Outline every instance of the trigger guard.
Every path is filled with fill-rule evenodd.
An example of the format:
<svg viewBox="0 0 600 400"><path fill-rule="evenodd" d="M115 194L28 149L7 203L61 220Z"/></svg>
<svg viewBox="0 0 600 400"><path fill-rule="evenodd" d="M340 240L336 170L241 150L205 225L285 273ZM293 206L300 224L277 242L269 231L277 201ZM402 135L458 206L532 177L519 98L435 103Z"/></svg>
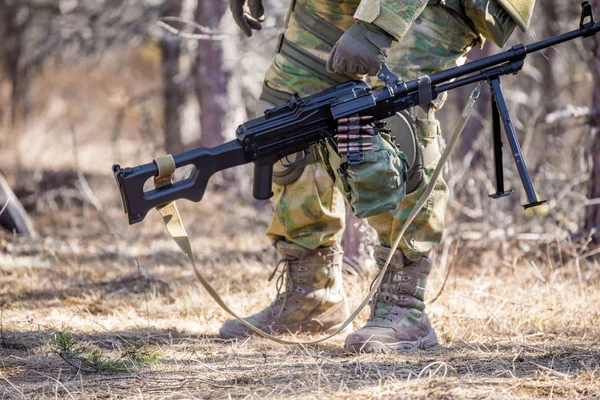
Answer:
<svg viewBox="0 0 600 400"><path fill-rule="evenodd" d="M320 159L317 148L312 147L302 152L295 153L289 156L297 155L298 159L288 164L284 164L281 159L275 163L273 170L273 182L278 185L282 186L286 186L298 180L305 170L306 166L319 162Z"/></svg>
<svg viewBox="0 0 600 400"><path fill-rule="evenodd" d="M291 161L288 159L289 155L284 157L284 158L280 159L281 163L284 168L293 168L306 160L308 154L308 150L304 150L303 149L301 158L297 159L298 160ZM289 164L284 164L283 160L285 157L285 160L289 162ZM297 154L299 153L294 153Z"/></svg>

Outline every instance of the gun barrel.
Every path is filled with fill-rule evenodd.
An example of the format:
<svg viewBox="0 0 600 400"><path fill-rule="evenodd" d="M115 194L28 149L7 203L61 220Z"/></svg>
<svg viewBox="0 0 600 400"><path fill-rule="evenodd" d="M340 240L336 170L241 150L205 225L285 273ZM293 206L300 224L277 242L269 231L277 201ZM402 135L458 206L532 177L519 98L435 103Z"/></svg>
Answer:
<svg viewBox="0 0 600 400"><path fill-rule="evenodd" d="M527 45L517 45L504 52L494 55L437 73L430 75L432 85L449 82L454 79L463 77L480 71L489 68L513 61L523 60L528 55L577 38L593 36L600 31L600 22L594 22L583 26L576 30L559 35L534 43ZM419 84L417 80L407 82L403 92L397 93L400 95L417 91Z"/></svg>
<svg viewBox="0 0 600 400"><path fill-rule="evenodd" d="M585 38L586 37L592 36L600 32L600 22L597 22L592 25L586 26L579 29L560 35L555 36L526 46L527 52L529 54L543 50L562 43L576 39L581 37Z"/></svg>

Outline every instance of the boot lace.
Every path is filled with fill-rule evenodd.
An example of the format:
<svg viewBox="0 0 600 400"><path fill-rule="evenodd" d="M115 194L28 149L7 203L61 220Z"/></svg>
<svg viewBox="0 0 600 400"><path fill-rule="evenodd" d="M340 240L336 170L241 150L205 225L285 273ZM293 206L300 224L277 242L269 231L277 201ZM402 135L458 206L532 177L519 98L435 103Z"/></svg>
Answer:
<svg viewBox="0 0 600 400"><path fill-rule="evenodd" d="M378 290L375 295L372 301L371 314L371 321L375 321L388 320L393 321L397 313L391 312L401 296L397 295L400 291L399 285L394 281L394 277L399 273L395 271L387 271Z"/></svg>
<svg viewBox="0 0 600 400"><path fill-rule="evenodd" d="M276 282L277 295L275 299L268 307L274 316L279 316L286 309L287 301L292 296L293 286L294 283L291 274L291 265L293 261L287 258L281 258L278 262L267 280L270 281L274 278L281 266L283 267L278 276ZM285 287L283 291L282 290L285 282ZM278 305L279 309L277 310Z"/></svg>

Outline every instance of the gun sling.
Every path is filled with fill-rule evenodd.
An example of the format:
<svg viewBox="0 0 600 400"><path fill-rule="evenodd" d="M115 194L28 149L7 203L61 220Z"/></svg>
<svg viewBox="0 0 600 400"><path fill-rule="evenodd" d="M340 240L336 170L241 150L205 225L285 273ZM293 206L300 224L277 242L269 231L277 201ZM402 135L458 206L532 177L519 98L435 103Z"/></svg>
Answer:
<svg viewBox="0 0 600 400"><path fill-rule="evenodd" d="M128 216L130 224L140 222L153 207L158 209L170 234L191 262L197 279L221 307L237 318L201 274L194 263L191 247L174 201L183 198L198 202L202 200L208 180L213 173L250 162L258 163L259 168L267 164L286 150L297 151L301 146L285 147L288 143L276 143L279 131L290 127L294 139L303 138L306 147L323 139L323 130L331 126L335 119L348 116L356 110L365 111L373 109L371 93L365 82L355 82L343 84L336 88L347 96L357 88L363 91L360 96L354 97L343 103L332 106L332 93L325 91L320 94L325 97L314 108L289 111L280 109L276 119L257 118L239 126L236 139L213 148L198 148L131 168L122 168L116 163L112 169L121 194L125 212ZM495 124L499 125L501 116L510 124L507 111L499 89L499 77L515 74L521 70L526 56L574 39L591 37L600 32L600 22L594 22L590 2L584 2L582 15L579 29L527 45L518 45L502 53L430 75L431 83L439 94L479 82L464 110L429 182L417 205L413 208L392 244L387 261L372 284L369 294L347 321L342 324L334 334L307 344L322 342L343 330L366 306L382 282L391 259L410 224L428 200L457 141L470 116L482 82L487 81L495 91L497 113ZM416 81L402 82L384 66L383 68L391 79L386 88L375 91L378 118L385 118L395 110L405 110L418 103L419 85L423 91L426 87ZM200 166L204 173L179 182L169 183L174 169L188 165ZM528 174L520 174L529 202L524 207L529 208L540 204ZM261 335L285 344L296 343L273 338L242 319L242 323ZM144 184L150 177L156 177L156 187L148 192L144 192ZM526 172L526 166L518 148L512 149L516 164L522 163ZM266 152L260 156L253 149L244 147L246 143L255 147L254 140ZM394 92L394 101L398 102L392 109L388 106L390 90ZM289 121L292 112L301 114L305 119ZM306 122L306 116L311 117L319 112L320 120ZM260 136L266 128L268 134ZM324 138L331 139L331 133ZM311 129L306 131L307 123ZM299 105L290 101L290 105Z"/></svg>
<svg viewBox="0 0 600 400"><path fill-rule="evenodd" d="M186 231L175 201L170 202L157 208L169 233L178 246L187 257L191 264L195 275L199 282L220 307L247 327L259 335L276 343L290 345L305 345L321 343L337 335L350 325L353 321L369 303L382 282L395 251L409 226L428 201L448 159L467 123L480 92L480 84L472 93L470 99L462 113L449 142L441 158L425 191L403 225L394 243L384 266L380 271L372 284L369 292L358 307L336 331L322 338L306 342L284 340L265 332L246 321L235 313L224 301L218 293L199 271L195 262L190 240ZM163 186L170 184L172 175L176 168L174 160L170 154L153 160L159 168L159 172L155 179L156 185Z"/></svg>

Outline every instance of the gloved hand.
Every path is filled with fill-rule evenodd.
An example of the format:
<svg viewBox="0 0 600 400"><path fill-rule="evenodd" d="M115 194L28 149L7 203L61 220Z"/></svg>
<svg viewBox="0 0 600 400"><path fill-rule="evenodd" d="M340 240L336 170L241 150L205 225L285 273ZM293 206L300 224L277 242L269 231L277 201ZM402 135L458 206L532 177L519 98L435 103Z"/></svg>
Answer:
<svg viewBox="0 0 600 400"><path fill-rule="evenodd" d="M264 20L264 8L261 0L230 0L230 8L233 17L236 23L248 38L252 36L252 29L259 30L262 28L261 24Z"/></svg>
<svg viewBox="0 0 600 400"><path fill-rule="evenodd" d="M349 28L341 37L335 45L330 54L327 64L327 71L331 73L337 72L343 74L358 74L376 76L382 65L386 60L393 38L383 30L374 25L358 21L354 25Z"/></svg>

